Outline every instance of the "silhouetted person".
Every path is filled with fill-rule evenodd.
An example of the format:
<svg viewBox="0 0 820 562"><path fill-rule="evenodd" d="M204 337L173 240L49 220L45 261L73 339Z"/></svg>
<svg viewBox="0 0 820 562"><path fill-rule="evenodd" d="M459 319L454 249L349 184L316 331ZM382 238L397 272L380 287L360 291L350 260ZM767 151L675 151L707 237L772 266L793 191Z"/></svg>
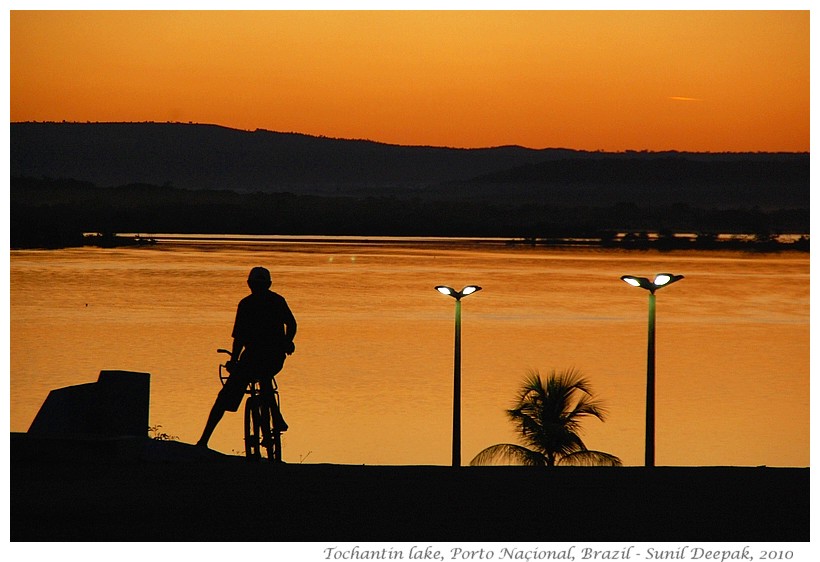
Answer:
<svg viewBox="0 0 820 562"><path fill-rule="evenodd" d="M232 334L233 340L231 360L226 365L230 374L214 403L202 435L197 445L206 446L214 430L226 411L237 412L248 384L252 380L259 380L262 397L272 405L273 427L278 431L287 431L287 426L274 400L273 378L283 367L286 356L292 354L295 349L293 342L297 327L296 321L284 297L270 290L271 282L270 272L262 267L254 267L250 272L247 283L252 293L239 302Z"/></svg>

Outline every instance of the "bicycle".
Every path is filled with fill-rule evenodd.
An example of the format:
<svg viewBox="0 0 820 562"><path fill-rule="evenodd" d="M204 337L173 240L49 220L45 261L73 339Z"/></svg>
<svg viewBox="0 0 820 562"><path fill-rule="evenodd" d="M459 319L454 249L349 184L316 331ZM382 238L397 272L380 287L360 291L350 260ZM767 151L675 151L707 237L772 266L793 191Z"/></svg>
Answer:
<svg viewBox="0 0 820 562"><path fill-rule="evenodd" d="M276 428L272 421L276 418L273 411L274 406L279 410L280 402L277 381L273 377L274 403L267 403L262 395L258 379L249 381L245 393L248 395L245 402L244 415L244 434L245 452L247 460L259 460L263 457L272 462L282 462L282 448L281 431ZM219 364L219 377L223 387L228 377L227 362ZM218 349L217 352L226 354L232 359L232 353L226 349Z"/></svg>

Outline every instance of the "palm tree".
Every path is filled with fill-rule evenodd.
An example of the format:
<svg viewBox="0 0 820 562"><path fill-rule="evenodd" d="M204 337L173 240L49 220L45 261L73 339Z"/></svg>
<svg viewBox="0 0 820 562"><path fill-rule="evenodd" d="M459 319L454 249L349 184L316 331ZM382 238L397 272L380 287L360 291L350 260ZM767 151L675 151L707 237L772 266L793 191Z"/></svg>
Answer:
<svg viewBox="0 0 820 562"><path fill-rule="evenodd" d="M572 368L558 374L553 370L548 378L543 379L538 371L531 371L525 379L519 393L515 407L506 411L509 418L516 426L526 446L506 443L490 446L482 451L470 462L472 466L494 464L498 461L505 461L509 464L521 464L531 466L573 465L578 466L621 466L621 459L608 453L588 450L579 436L580 424L585 417L592 416L604 421L605 411L600 401L593 397L588 381Z"/></svg>

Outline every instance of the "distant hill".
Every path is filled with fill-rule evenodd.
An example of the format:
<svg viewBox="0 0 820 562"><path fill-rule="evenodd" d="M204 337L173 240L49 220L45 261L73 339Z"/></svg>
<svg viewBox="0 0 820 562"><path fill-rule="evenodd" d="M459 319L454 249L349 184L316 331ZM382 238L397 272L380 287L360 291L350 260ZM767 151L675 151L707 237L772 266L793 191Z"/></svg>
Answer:
<svg viewBox="0 0 820 562"><path fill-rule="evenodd" d="M164 185L188 189L210 189L242 191L289 192L300 194L372 194L401 193L448 181L454 181L541 161L570 151L542 151L515 147L469 150L428 147L406 147L361 140L344 140L259 130L245 131L210 125L146 123L12 123L11 128L11 176L67 178L90 182L103 187L138 183Z"/></svg>
<svg viewBox="0 0 820 562"><path fill-rule="evenodd" d="M500 197L520 202L568 205L583 202L593 205L608 205L620 202L641 202L658 205L683 204L708 208L759 208L769 210L788 208L809 208L809 154L724 154L708 155L677 153L649 154L640 153L632 155L606 155L588 154L582 158L551 160L487 174L461 182L452 182L445 187L448 192L466 197L496 200Z"/></svg>
<svg viewBox="0 0 820 562"><path fill-rule="evenodd" d="M617 233L629 233L640 242L646 234L703 233L707 242L718 233L746 233L766 242L771 235L809 233L809 154L730 154L625 152L609 153L553 149L538 150L512 146L480 149L399 146L359 140L342 140L266 131L243 131L208 125L141 123L12 123L10 137L10 226L12 247L59 247L84 244L82 233L153 232L501 237L535 239L570 237L597 239L604 245Z"/></svg>
<svg viewBox="0 0 820 562"><path fill-rule="evenodd" d="M809 209L809 154L636 152L616 153L588 152L563 149L532 149L515 146L474 149L392 145L362 140L347 140L259 130L245 131L210 125L171 123L12 123L10 129L10 170L13 177L70 179L105 187L143 184L193 190L221 190L335 196L419 197L427 201L471 199L498 203L607 206L621 202L686 205L711 208Z"/></svg>

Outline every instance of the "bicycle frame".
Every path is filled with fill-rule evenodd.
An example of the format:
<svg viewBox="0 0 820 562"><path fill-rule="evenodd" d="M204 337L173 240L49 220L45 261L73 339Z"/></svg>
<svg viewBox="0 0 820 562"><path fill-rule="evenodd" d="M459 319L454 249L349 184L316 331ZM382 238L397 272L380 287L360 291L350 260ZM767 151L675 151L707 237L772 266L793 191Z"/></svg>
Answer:
<svg viewBox="0 0 820 562"><path fill-rule="evenodd" d="M262 458L262 450L264 449L268 460L274 462L282 462L281 431L277 431L273 424L273 407L280 409L280 400L277 381L272 379L274 404L267 403L261 393L259 381L255 380L250 381L245 391L248 396L245 401L244 418L244 437L246 458L250 460L258 460ZM219 377L223 386L229 375L226 364L219 364ZM218 353L224 353L231 357L231 352L225 349L218 349Z"/></svg>

